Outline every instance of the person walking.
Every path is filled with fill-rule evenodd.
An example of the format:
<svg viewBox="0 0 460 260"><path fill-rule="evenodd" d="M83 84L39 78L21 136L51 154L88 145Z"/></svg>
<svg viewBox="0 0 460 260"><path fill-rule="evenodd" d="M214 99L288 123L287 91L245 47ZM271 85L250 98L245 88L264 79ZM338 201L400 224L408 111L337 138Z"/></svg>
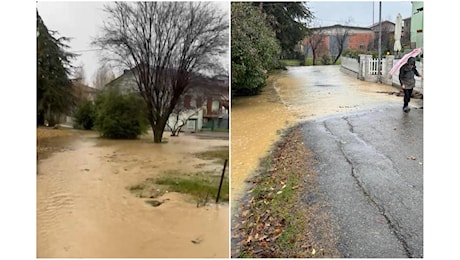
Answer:
<svg viewBox="0 0 460 260"><path fill-rule="evenodd" d="M415 86L415 77L413 76L424 77L417 70L415 64L415 59L414 57L410 57L407 62L407 63L403 65L400 69L399 76L400 85L404 92L404 100L403 111L407 113L410 111L409 104L412 93Z"/></svg>

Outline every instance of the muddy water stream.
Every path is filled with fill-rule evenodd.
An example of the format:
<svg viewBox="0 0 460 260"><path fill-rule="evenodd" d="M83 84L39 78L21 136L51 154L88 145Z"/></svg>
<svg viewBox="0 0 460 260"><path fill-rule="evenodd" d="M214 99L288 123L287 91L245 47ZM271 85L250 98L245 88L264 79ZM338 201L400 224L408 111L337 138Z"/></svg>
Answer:
<svg viewBox="0 0 460 260"><path fill-rule="evenodd" d="M37 180L37 257L85 257L131 258L136 257L229 257L229 208L227 203L213 204L197 208L195 201L189 196L169 191L157 200L166 201L158 207L153 207L131 193L127 187L139 184L146 179L158 176L169 170L176 170L185 172L212 171L220 174L223 166L196 158L193 154L228 145L228 140L216 139L201 139L194 136L169 137L167 144L154 144L150 141L151 135L140 140L126 141L101 140L92 134L64 139L66 148L39 161Z"/></svg>
<svg viewBox="0 0 460 260"><path fill-rule="evenodd" d="M259 160L267 155L271 147L279 138L282 130L299 122L335 114L368 109L381 105L398 102L402 104L402 97L379 93L377 92L394 92L399 90L387 85L360 81L343 73L339 70L340 66L308 66L306 67L291 67L286 71L279 72L270 76L268 85L261 95L252 97L237 98L233 99L231 114L231 183L232 201L235 206L244 194L246 187L245 180L258 168Z"/></svg>

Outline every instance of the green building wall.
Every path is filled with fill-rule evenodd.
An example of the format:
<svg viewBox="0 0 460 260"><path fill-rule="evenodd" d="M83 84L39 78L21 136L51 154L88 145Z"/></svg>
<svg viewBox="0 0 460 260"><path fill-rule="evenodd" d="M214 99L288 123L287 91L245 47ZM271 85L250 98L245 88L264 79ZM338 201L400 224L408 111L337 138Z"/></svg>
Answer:
<svg viewBox="0 0 460 260"><path fill-rule="evenodd" d="M411 30L411 47L414 48L423 48L423 16L424 12L423 9L424 3L422 2L417 2L413 1L412 4Z"/></svg>

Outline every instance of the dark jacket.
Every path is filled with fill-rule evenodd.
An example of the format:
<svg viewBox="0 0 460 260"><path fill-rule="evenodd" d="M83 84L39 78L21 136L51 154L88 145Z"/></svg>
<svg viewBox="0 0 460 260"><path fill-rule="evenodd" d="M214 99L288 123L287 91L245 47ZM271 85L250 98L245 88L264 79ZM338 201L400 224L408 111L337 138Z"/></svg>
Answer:
<svg viewBox="0 0 460 260"><path fill-rule="evenodd" d="M413 76L420 76L419 72L417 70L415 64L412 68L409 68L409 63L405 63L400 69L399 73L399 77L400 85L405 85L405 88L408 89L413 89L415 86L415 77Z"/></svg>

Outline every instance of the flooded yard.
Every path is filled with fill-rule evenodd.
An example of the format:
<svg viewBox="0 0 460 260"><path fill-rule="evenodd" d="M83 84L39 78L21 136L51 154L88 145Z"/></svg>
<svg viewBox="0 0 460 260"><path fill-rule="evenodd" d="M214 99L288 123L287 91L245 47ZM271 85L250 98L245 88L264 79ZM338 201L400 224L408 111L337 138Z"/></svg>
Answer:
<svg viewBox="0 0 460 260"><path fill-rule="evenodd" d="M47 140L47 147L60 147L40 154L37 169L37 257L92 257L126 258L137 257L198 257L202 258L211 257L225 258L229 256L229 208L227 202L215 204L215 198L210 198L208 204L197 207L197 199L190 195L169 191L166 186L155 200L163 202L160 206L146 203L150 198L139 196L132 192L132 187L143 183L147 179L155 179L173 172L179 173L221 175L223 166L219 161L199 158L196 154L229 146L228 138L200 138L194 135L183 135L176 137L165 136L167 143L154 145L150 134L138 140L101 140L95 132L79 132Z"/></svg>

